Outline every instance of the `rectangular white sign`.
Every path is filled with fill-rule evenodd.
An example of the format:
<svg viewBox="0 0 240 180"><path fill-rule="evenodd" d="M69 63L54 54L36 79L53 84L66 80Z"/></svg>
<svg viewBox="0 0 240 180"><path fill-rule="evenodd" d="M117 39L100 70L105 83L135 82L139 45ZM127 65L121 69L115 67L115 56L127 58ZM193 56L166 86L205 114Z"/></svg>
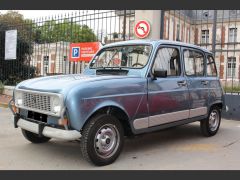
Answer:
<svg viewBox="0 0 240 180"><path fill-rule="evenodd" d="M5 60L12 60L16 59L17 49L17 30L8 30L7 32L6 30L5 37Z"/></svg>

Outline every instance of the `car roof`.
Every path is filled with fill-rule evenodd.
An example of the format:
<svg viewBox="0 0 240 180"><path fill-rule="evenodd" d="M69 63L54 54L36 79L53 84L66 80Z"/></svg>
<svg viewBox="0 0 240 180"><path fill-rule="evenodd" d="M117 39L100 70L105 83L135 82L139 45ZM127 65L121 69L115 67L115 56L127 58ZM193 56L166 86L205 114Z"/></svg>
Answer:
<svg viewBox="0 0 240 180"><path fill-rule="evenodd" d="M108 47L117 46L125 45L140 44L150 44L154 46L162 44L171 44L181 46L185 46L187 47L199 49L207 53L208 53L212 54L213 53L208 50L199 46L193 45L195 44L186 43L178 41L165 40L161 40L157 39L159 40L150 39L146 39L144 40L131 40L116 42L105 45L104 47Z"/></svg>

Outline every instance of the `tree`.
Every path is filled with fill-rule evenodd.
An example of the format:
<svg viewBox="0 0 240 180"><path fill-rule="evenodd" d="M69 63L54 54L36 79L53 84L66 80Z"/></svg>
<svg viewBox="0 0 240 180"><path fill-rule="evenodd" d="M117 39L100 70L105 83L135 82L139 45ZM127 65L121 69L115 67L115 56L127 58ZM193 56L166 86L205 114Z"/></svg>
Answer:
<svg viewBox="0 0 240 180"><path fill-rule="evenodd" d="M71 42L92 42L97 40L97 38L92 29L91 29L86 25L80 25L75 22L72 22L67 19L60 23L59 24L56 20L46 21L43 25L36 28L35 38L35 42L40 43L51 43L60 41Z"/></svg>
<svg viewBox="0 0 240 180"><path fill-rule="evenodd" d="M15 85L19 82L25 79L34 77L34 71L35 71L34 67L30 66L29 63L30 57L32 53L32 45L31 40L29 37L33 32L31 27L32 23L30 20L24 20L22 15L18 13L13 11L10 11L5 14L0 14L0 45L1 49L0 54L0 80L5 83L3 84ZM15 60L6 60L4 59L5 55L5 31L7 30L11 30L16 28L18 32L17 37L17 59Z"/></svg>

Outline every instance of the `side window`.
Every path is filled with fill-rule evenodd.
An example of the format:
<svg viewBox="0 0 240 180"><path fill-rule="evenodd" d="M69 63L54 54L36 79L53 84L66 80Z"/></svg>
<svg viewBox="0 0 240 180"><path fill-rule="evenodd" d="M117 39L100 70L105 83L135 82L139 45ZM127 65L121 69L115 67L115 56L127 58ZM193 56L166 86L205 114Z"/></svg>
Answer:
<svg viewBox="0 0 240 180"><path fill-rule="evenodd" d="M179 76L181 72L180 71L180 57L178 49L169 47L163 47L165 48L160 48L157 53L153 67L152 71L153 73L154 69L158 69L167 70L167 76Z"/></svg>
<svg viewBox="0 0 240 180"><path fill-rule="evenodd" d="M184 57L185 71L187 76L203 76L204 74L204 58L203 54L197 51L193 50L184 50Z"/></svg>
<svg viewBox="0 0 240 180"><path fill-rule="evenodd" d="M207 58L207 76L217 76L217 72L215 62L212 56L209 55Z"/></svg>

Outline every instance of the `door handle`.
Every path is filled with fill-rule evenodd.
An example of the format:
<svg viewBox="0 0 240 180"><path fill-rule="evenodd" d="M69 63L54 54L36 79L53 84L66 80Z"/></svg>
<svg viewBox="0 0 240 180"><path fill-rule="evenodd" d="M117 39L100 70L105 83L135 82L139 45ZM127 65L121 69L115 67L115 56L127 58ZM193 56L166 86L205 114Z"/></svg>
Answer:
<svg viewBox="0 0 240 180"><path fill-rule="evenodd" d="M185 81L179 81L177 82L179 86L186 86L187 84L187 82Z"/></svg>
<svg viewBox="0 0 240 180"><path fill-rule="evenodd" d="M208 83L208 81L204 80L200 82L204 85L207 85Z"/></svg>

